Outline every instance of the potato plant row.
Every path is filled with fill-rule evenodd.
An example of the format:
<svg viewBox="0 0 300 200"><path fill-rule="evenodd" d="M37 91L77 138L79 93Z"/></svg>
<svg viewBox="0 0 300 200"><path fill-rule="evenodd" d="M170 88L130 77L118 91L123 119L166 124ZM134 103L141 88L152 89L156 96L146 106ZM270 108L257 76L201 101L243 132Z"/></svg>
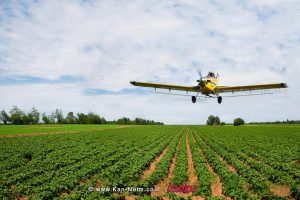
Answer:
<svg viewBox="0 0 300 200"><path fill-rule="evenodd" d="M269 196L270 194L268 181L265 176L264 176L260 173L252 169L248 166L241 162L235 155L224 150L215 144L211 143L208 143L211 145L208 145L212 150L216 152L219 156L223 158L230 164L235 167L239 175L244 176L247 181L250 185L250 188L251 192L255 193L259 193L260 196ZM207 142L206 139L205 142ZM204 141L203 137L202 138Z"/></svg>
<svg viewBox="0 0 300 200"><path fill-rule="evenodd" d="M236 149L229 148L223 143L207 135L205 135L205 140L210 144L214 144L211 146L216 146L216 149L232 153L233 154L241 161L257 171L261 173L268 178L269 181L280 184L290 184L294 182L293 177L288 173L284 171L275 170L274 168L269 165L268 165L263 162L256 160L244 153L234 150ZM230 160L226 160L226 158L224 159L229 162L230 162Z"/></svg>
<svg viewBox="0 0 300 200"><path fill-rule="evenodd" d="M199 148L193 136L192 132L190 132L188 136L189 138L190 146L192 154L193 162L196 174L198 178L198 186L197 191L193 194L196 196L203 196L203 197L207 196L211 196L212 193L211 188L212 175L208 170L206 161L199 151Z"/></svg>
<svg viewBox="0 0 300 200"><path fill-rule="evenodd" d="M212 129L209 127L203 127L203 135L212 137L219 141L221 137L224 144L230 149L234 149L247 155L258 161L266 164L271 166L274 170L287 172L289 174L295 179L300 179L300 170L299 159L300 145L299 147L300 139L300 130L299 126L285 126L255 126L243 127L236 129L232 127L222 127L222 129Z"/></svg>
<svg viewBox="0 0 300 200"><path fill-rule="evenodd" d="M196 191L191 195L205 197L209 199L220 199L229 197L233 199L300 199L300 181L299 152L299 129L292 126L285 128L272 126L248 127L232 127L228 126L220 127L198 126L134 126L120 129L96 131L68 134L32 136L8 138L0 138L0 199L17 199L21 198L34 199L123 199L127 196L135 195L140 199L158 199L145 192L118 192L100 193L95 191L90 192L88 187L137 187L150 188L162 183L166 186L171 184L178 185L187 185L189 180L187 146L190 146L198 186ZM222 197L211 197L214 180L214 176L208 169L208 163L220 177L222 185ZM274 184L287 186L291 189L290 196L284 197L276 196L270 188ZM166 152L146 179L142 178L144 172L167 147ZM170 167L175 154L177 158L173 170L173 176L170 177ZM182 199L171 193L163 193L162 196L168 196L174 199ZM232 170L229 165L233 166L236 171Z"/></svg>
<svg viewBox="0 0 300 200"><path fill-rule="evenodd" d="M236 199L246 199L248 194L244 191L243 186L244 180L237 174L229 170L225 163L220 160L218 154L207 147L207 146L202 140L196 132L194 130L193 135L197 144L203 152L206 157L206 158L212 167L220 176L222 182L223 192L226 196L233 197Z"/></svg>
<svg viewBox="0 0 300 200"><path fill-rule="evenodd" d="M62 191L67 190L67 191L72 189L78 182L81 179L86 178L90 176L99 171L101 171L109 167L113 164L114 159L116 163L119 159L123 159L127 160L127 156L132 154L132 152L135 152L136 148L140 148L139 149L143 147L147 149L146 142L137 142L140 143L136 146L134 146L127 141L124 146L120 146L119 148L115 148L119 151L109 155L103 153L97 154L93 157L89 158L93 160L88 160L84 162L79 162L77 166L70 166L70 168L73 172L71 177L75 178L74 179L73 182L70 178L68 170L63 169L59 171L59 174L64 176L56 176L57 178L56 179L51 181L49 186L51 189L51 183L55 184L54 185L54 188L59 188L60 185L65 185L66 187L66 183L69 183L67 188L62 188L64 189L59 191ZM148 148L152 148L156 143L149 143L150 147ZM44 192L46 188L42 188L42 192ZM120 166L119 169L122 169L122 166ZM34 191L35 193L35 197L36 195L36 191ZM151 139L151 137L148 138ZM51 195L50 192L49 195ZM48 190L47 188L46 191Z"/></svg>
<svg viewBox="0 0 300 200"><path fill-rule="evenodd" d="M167 178L167 176L169 172L169 168L171 164L172 160L175 155L176 151L176 148L179 143L179 139L183 137L183 131L185 130L181 130L175 137L172 141L170 145L168 150L164 156L157 165L154 172L145 180L142 180L139 185L140 186L145 187L147 188L152 187L159 183L159 182L165 178Z"/></svg>
<svg viewBox="0 0 300 200"><path fill-rule="evenodd" d="M111 163L108 167L102 170L85 182L87 183L79 185L68 195L63 196L64 199L93 198L102 198L106 195L111 195L111 192L104 194L99 193L95 192L91 193L87 192L89 187L100 187L99 185L97 186L97 181L101 181L101 187L131 187L135 187L136 183L140 178L142 172L148 165L169 143L172 139L174 135L174 130L167 130L162 137L150 143L150 145L146 145L142 143L138 146L134 146L123 150L122 154L126 153L121 158L115 159L114 158L110 159ZM126 193L122 194L126 196Z"/></svg>
<svg viewBox="0 0 300 200"><path fill-rule="evenodd" d="M174 170L174 178L171 180L172 184L176 185L178 186L187 184L188 178L187 166L188 164L187 154L186 141L187 131L185 131L182 137L181 137L178 151L176 160L176 164Z"/></svg>
<svg viewBox="0 0 300 200"><path fill-rule="evenodd" d="M284 132L279 135L275 127L269 126L271 127L261 127L266 130L266 132L259 133L259 128L255 142L253 139L254 135L251 131L247 137L248 132L237 134L228 132L222 133L222 140L218 136L218 134L212 134L212 132L204 132L201 134L204 141L205 141L216 151L224 158L224 160L236 167L239 173L243 176L248 176L248 181L253 183L254 191L260 193L260 195L269 197L273 195L268 192L271 184L287 186L291 188L290 196L294 198L300 198L300 178L299 180L300 171L295 166L294 162L280 162L284 156L286 160L293 160L296 153L299 149L297 151L297 145L294 146L285 144L288 142L293 143L299 139L293 136L294 132L285 131L280 128L278 129ZM266 148L263 146L269 146L266 141L270 141L274 147L270 147L270 151L266 151L262 154L261 152ZM239 167L241 162L248 167L247 172ZM236 141L234 145L231 145L234 136L240 137L240 138L235 138ZM253 175L256 174L257 179L254 183ZM289 134L295 141L290 141ZM278 141L277 145L272 141ZM265 141L260 141L260 137L264 140ZM265 186L261 187L264 181ZM291 129L298 130L290 126ZM267 131L272 130L272 134ZM240 141L241 137L245 139ZM275 150L280 148L280 151ZM284 137L285 133L287 137ZM265 157L261 156L265 154ZM291 157L285 157L289 155ZM251 177L249 178L249 172ZM252 130L251 126L250 130ZM259 187L257 187L258 183Z"/></svg>
<svg viewBox="0 0 300 200"><path fill-rule="evenodd" d="M158 126L154 127L137 127L114 130L101 131L93 133L68 134L10 138L5 138L0 140L2 155L12 151L14 149L15 154L12 154L12 158L0 163L2 168L0 180L0 197L4 199L11 199L24 197L28 197L32 199L49 199L62 196L65 192L71 194L73 189L95 175L101 173L111 184L120 185L138 180L141 174L151 160L159 154L163 148L165 148L177 132L179 127L162 127ZM81 196L89 192L86 190L80 190ZM13 165L18 162L24 165Z"/></svg>

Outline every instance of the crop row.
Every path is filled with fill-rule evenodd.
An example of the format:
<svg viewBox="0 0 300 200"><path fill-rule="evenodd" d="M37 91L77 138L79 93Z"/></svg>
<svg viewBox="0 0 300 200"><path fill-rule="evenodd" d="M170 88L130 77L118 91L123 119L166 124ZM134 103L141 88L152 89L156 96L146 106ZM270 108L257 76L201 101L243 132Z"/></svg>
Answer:
<svg viewBox="0 0 300 200"><path fill-rule="evenodd" d="M171 180L172 184L177 185L183 185L187 183L188 177L187 168L188 162L187 155L186 140L187 132L184 132L184 133L180 140L179 149L177 154L176 163L174 171L174 177L172 181Z"/></svg>
<svg viewBox="0 0 300 200"><path fill-rule="evenodd" d="M196 193L194 193L194 195L199 196L210 196L212 192L211 189L211 183L212 175L208 170L207 166L206 161L202 155L201 154L193 136L191 132L190 132L188 136L189 138L190 146L192 154L193 161L195 169L196 174L198 178L198 187Z"/></svg>
<svg viewBox="0 0 300 200"><path fill-rule="evenodd" d="M15 144L8 149L18 150L22 153L31 152L32 158L22 167L18 167L12 170L17 170L15 174L11 174L8 170L1 174L0 185L3 190L1 190L0 196L9 199L24 196L29 196L36 199L47 198L52 198L59 195L64 191L69 191L73 188L79 185L80 181L88 178L108 167L112 166L120 160L129 160L131 163L126 164L130 166L135 162L141 161L137 169L141 171L141 168L145 168L147 163L169 142L177 128L151 128L147 129L143 128L131 128L116 132L112 131L84 134L75 134L70 137L70 135L28 137L23 141L18 138L13 138L4 142L8 143L11 142ZM121 179L133 180L131 175L125 172ZM29 146L24 147L24 141L31 142ZM14 162L18 157L8 160L8 162ZM41 137L47 141L50 145L46 145L41 138ZM42 143L46 148L41 148L40 144L37 141ZM151 154L146 154L148 149ZM140 160L142 155L145 160ZM32 145L32 143L37 143L37 145ZM52 147L52 151L47 151ZM112 168L111 173L115 173ZM45 153L44 149L49 153ZM63 155L62 151L66 152ZM133 158L140 155L140 157ZM68 138L68 140L63 139Z"/></svg>
<svg viewBox="0 0 300 200"><path fill-rule="evenodd" d="M159 183L162 179L166 177L169 171L169 168L173 158L176 152L176 148L179 143L179 138L182 138L183 130L181 130L180 134L177 135L171 143L168 150L164 156L157 165L154 172L145 180L141 181L139 186L141 186L147 188L153 187L155 185Z"/></svg>
<svg viewBox="0 0 300 200"><path fill-rule="evenodd" d="M272 196L269 191L269 184L267 180L279 184L286 184L291 185L292 191L292 196L297 197L299 196L299 182L292 178L287 172L283 171L276 170L268 165L264 164L263 162L257 161L233 148L229 148L224 144L215 139L212 139L210 136L206 135L201 138L210 145L209 146L213 149L229 163L237 168L239 174L243 176L251 183L253 192L258 192L264 196ZM247 167L243 167L245 166L241 163L245 163Z"/></svg>
<svg viewBox="0 0 300 200"><path fill-rule="evenodd" d="M207 146L195 132L193 132L193 135L195 139L198 146L200 147L204 154L206 158L216 172L220 175L222 183L223 183L223 192L226 196L233 197L236 199L246 199L247 195L243 188L243 184L244 182L242 178L237 174L229 170L225 163L220 160L218 154L208 148Z"/></svg>
<svg viewBox="0 0 300 200"><path fill-rule="evenodd" d="M93 186L97 187L97 181L100 180L102 184L100 185L103 187L125 187L130 186L134 187L137 183L140 178L141 174L146 167L148 167L148 163L156 157L169 143L172 138L171 136L174 135L174 129L170 131L160 138L154 141L150 142L150 145L146 145L132 148L128 148L128 151L124 150L126 155L124 157L117 159L113 159L110 166L100 171L100 173L96 174L90 179L85 182L87 184L79 185L72 191L70 195L64 196L64 199L85 198L83 199L92 198L103 198L102 194L94 192L92 193L87 192L89 187ZM111 192L104 194L107 195L111 195ZM140 142L141 146L144 144Z"/></svg>
<svg viewBox="0 0 300 200"><path fill-rule="evenodd" d="M222 157L230 164L236 168L238 173L244 177L245 177L247 181L250 185L250 190L255 193L260 193L260 195L264 196L268 196L270 195L269 191L269 187L267 179L260 173L256 172L258 171L253 170L248 166L242 163L235 155L224 150L215 144L213 143L209 143L209 147L214 151L221 157ZM201 140L205 140L203 136Z"/></svg>
<svg viewBox="0 0 300 200"><path fill-rule="evenodd" d="M130 145L127 141L118 147L114 147L112 152L110 148L113 144L107 143L110 145L103 145L101 149L95 148L93 149L89 148L93 155L88 156L88 158L80 161L73 165L69 165L65 167L60 168L54 171L48 170L48 172L43 174L40 176L36 176L29 180L22 183L18 185L17 189L18 193L22 193L21 188L28 192L28 187L35 186L32 192L34 193L36 198L45 197L50 198L57 195L60 191L69 190L77 184L79 180L87 177L106 167L110 166L109 159L115 158L116 159L120 159L131 151L125 152L124 153L123 149L129 150ZM121 154L117 154L116 152L122 152ZM102 152L98 152L99 149ZM45 166L47 171L47 164L46 166ZM72 153L76 155L73 151Z"/></svg>
<svg viewBox="0 0 300 200"><path fill-rule="evenodd" d="M222 137L222 143L230 149L234 149L238 152L244 153L255 160L270 166L275 170L279 172L284 172L284 177L287 173L294 179L300 179L300 172L299 157L297 152L299 152L299 128L292 126L286 126L282 127L278 126L262 126L258 127L244 127L241 129L233 129L233 127L225 127L221 129L217 129L211 130L207 127L204 128L204 133L205 137L209 136L219 141ZM278 182L281 179L281 178L278 178Z"/></svg>
<svg viewBox="0 0 300 200"><path fill-rule="evenodd" d="M93 177L93 179L86 184L79 187L79 191L73 192L72 193L73 196L79 195L82 198L93 197L96 193L89 194L87 188L94 185L90 184L99 178L103 182L105 186L113 187L122 187L129 183L129 181L133 181L139 177L142 170L143 165L149 161L155 153L157 153L162 146L158 145L165 145L169 141L168 139L173 133L170 136L170 133L166 133L166 135L158 139L152 139L150 143L148 139L148 146L147 144L147 140L143 142L139 141L135 143L128 143L129 146L118 152L109 158L109 162L106 162L106 160L99 160L99 161L107 164L105 168L98 170L100 173ZM147 152L149 152L148 157L146 155Z"/></svg>

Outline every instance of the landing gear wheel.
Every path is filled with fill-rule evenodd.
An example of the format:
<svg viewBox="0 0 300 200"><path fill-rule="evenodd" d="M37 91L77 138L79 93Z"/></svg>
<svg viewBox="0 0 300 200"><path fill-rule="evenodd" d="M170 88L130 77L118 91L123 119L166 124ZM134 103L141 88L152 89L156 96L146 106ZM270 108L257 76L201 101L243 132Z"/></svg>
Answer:
<svg viewBox="0 0 300 200"><path fill-rule="evenodd" d="M222 101L222 97L220 96L219 95L217 100L220 105Z"/></svg>
<svg viewBox="0 0 300 200"><path fill-rule="evenodd" d="M192 103L196 103L196 96L192 96Z"/></svg>

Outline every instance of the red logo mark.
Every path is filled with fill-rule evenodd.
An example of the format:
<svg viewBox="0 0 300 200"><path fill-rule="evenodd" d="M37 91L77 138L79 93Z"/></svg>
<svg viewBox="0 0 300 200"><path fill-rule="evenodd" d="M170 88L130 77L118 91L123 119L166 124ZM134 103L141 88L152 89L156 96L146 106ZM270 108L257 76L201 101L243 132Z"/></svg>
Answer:
<svg viewBox="0 0 300 200"><path fill-rule="evenodd" d="M197 186L193 185L179 185L181 186L175 185L169 185L167 188L166 192L180 192L184 193L195 192L197 191Z"/></svg>

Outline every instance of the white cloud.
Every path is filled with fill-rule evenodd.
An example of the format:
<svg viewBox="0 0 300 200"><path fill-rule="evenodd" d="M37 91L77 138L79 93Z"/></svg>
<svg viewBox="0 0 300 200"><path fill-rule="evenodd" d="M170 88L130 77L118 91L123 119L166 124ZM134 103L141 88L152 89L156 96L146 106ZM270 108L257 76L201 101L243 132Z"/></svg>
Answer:
<svg viewBox="0 0 300 200"><path fill-rule="evenodd" d="M0 107L7 109L14 104L28 110L34 104L47 112L59 106L63 109L85 112L93 110L112 118L124 115L132 117L139 116L164 121L170 123L191 123L204 122L207 116L215 113L229 121L236 116L243 116L247 119L264 121L289 118L297 118L299 98L300 32L300 5L295 1L228 1L224 2L212 1L95 1L45 1L23 4L16 2L0 3L0 76L32 76L55 80L64 75L83 77L87 82L72 85L60 84L53 85L41 84L32 84L13 86L1 85L0 90L1 94ZM189 85L196 84L197 71L200 67L204 73L211 70L220 72L221 84L231 84L236 85L275 82L287 82L290 87L288 93L282 97L257 97L233 99L226 99L223 105L216 105L215 101L192 105L189 99L181 97L146 95L118 95L88 96L83 92L88 88L92 88L117 91L131 87L129 80L152 81ZM287 103L294 110L283 109ZM253 110L263 110L261 114L254 114Z"/></svg>

